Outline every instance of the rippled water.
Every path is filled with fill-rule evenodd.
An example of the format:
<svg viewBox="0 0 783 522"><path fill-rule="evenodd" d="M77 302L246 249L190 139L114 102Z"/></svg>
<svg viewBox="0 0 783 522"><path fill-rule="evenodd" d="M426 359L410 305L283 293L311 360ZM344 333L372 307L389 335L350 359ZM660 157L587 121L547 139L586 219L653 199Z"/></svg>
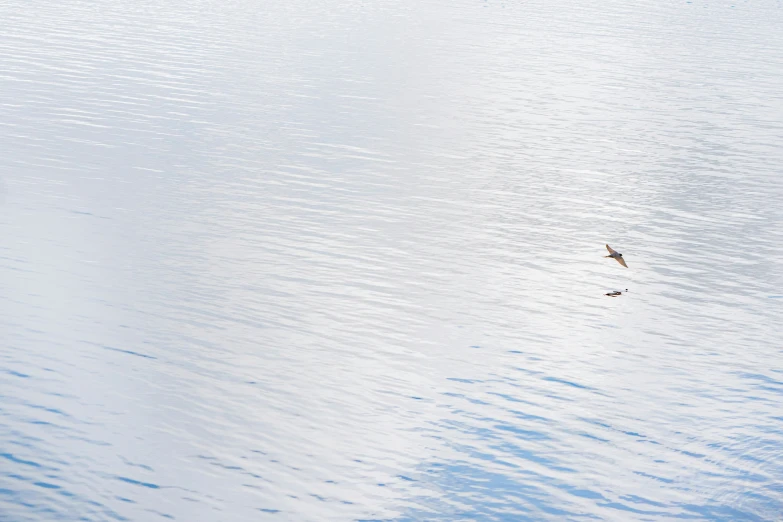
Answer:
<svg viewBox="0 0 783 522"><path fill-rule="evenodd" d="M132 520L257 521L780 520L783 515L783 269L783 30L781 1L570 2L476 0L383 2L295 0L277 5L239 0L53 2L9 0L0 7L4 25L0 48L0 289L0 521ZM625 254L629 269L603 257L606 242ZM602 294L627 287L628 293L614 300Z"/></svg>

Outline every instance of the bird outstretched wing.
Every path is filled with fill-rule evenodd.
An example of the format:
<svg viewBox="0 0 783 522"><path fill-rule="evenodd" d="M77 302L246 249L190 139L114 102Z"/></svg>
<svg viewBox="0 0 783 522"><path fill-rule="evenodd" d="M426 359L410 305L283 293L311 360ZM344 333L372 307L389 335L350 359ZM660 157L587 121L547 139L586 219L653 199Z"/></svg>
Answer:
<svg viewBox="0 0 783 522"><path fill-rule="evenodd" d="M622 265L627 268L628 267L625 261L622 257L616 257L615 259Z"/></svg>
<svg viewBox="0 0 783 522"><path fill-rule="evenodd" d="M617 253L607 244L605 245L610 254L612 254Z"/></svg>

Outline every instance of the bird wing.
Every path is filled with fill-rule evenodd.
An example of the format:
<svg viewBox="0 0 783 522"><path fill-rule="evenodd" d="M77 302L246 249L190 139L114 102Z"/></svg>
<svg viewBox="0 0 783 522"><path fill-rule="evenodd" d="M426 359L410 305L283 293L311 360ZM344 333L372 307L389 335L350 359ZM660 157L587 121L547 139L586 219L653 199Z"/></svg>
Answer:
<svg viewBox="0 0 783 522"><path fill-rule="evenodd" d="M607 244L605 245L610 254L614 254L616 252Z"/></svg>
<svg viewBox="0 0 783 522"><path fill-rule="evenodd" d="M616 258L615 258L620 264L627 268L628 267L625 261L622 257L618 257Z"/></svg>

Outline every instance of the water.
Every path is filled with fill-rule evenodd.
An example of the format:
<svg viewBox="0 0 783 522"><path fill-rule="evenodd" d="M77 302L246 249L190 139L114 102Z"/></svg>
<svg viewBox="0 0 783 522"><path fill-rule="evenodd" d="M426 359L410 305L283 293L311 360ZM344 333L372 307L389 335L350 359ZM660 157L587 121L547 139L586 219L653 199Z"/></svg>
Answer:
<svg viewBox="0 0 783 522"><path fill-rule="evenodd" d="M323 2L300 0L273 5L242 1L66 2L10 0L2 6L0 125L0 333L0 520L8 522L98 520L260 521L780 520L783 515L783 366L781 362L783 139L783 5L780 1L571 2L568 6L539 1ZM624 253L629 269L603 257L605 242ZM627 287L629 292L614 300L602 294Z"/></svg>

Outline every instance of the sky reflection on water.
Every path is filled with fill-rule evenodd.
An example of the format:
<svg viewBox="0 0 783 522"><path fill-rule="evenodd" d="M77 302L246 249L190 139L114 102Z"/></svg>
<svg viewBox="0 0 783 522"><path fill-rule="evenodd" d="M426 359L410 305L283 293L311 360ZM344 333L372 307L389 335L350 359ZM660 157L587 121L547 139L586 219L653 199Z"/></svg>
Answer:
<svg viewBox="0 0 783 522"><path fill-rule="evenodd" d="M181 0L164 3L6 3L0 10L8 24L0 55L5 91L0 145L1 327L5 341L0 357L0 520L289 520L293 521L544 520L775 520L783 510L781 307L783 237L782 118L783 9L779 2L549 5L542 2L319 3L303 0L270 7L243 1ZM603 257L607 242L626 255L628 270ZM603 294L628 288L617 300Z"/></svg>

